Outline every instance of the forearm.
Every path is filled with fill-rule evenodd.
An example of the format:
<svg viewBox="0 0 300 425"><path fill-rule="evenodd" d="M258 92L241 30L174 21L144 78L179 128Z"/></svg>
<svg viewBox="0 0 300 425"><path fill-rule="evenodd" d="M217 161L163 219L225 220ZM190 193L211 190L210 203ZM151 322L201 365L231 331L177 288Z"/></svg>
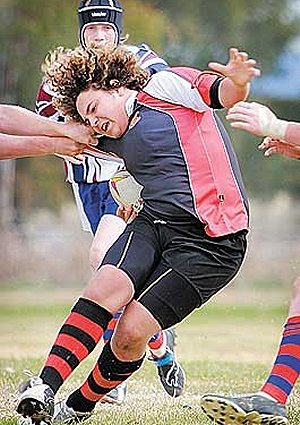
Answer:
<svg viewBox="0 0 300 425"><path fill-rule="evenodd" d="M293 122L289 122L285 132L284 140L289 143L300 147L300 123Z"/></svg>
<svg viewBox="0 0 300 425"><path fill-rule="evenodd" d="M226 108L231 108L234 104L238 102L246 99L249 93L250 87L250 83L243 85L236 85L230 78L226 78L220 83L219 90L219 95L220 103Z"/></svg>
<svg viewBox="0 0 300 425"><path fill-rule="evenodd" d="M61 134L63 124L60 124L40 116L29 110L15 105L0 105L0 129L1 133L24 136L56 136Z"/></svg>
<svg viewBox="0 0 300 425"><path fill-rule="evenodd" d="M55 142L54 138L42 136L38 137L9 135L0 133L0 159L8 159L26 157L36 157L54 153L55 151Z"/></svg>

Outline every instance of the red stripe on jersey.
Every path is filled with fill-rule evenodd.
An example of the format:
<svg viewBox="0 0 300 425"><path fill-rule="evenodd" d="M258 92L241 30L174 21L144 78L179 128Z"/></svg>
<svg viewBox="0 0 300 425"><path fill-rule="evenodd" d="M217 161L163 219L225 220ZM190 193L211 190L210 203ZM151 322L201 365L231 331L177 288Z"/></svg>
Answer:
<svg viewBox="0 0 300 425"><path fill-rule="evenodd" d="M38 101L48 102L52 102L52 97L49 93L45 91L45 86L43 85L42 84L39 88L36 99Z"/></svg>
<svg viewBox="0 0 300 425"><path fill-rule="evenodd" d="M264 385L261 390L277 400L280 403L285 404L287 400L288 397L286 393L285 393L277 387L269 383L268 383Z"/></svg>
<svg viewBox="0 0 300 425"><path fill-rule="evenodd" d="M85 358L86 358L89 353L89 352L85 345L83 344L78 340L70 335L64 334L59 334L54 344L65 348L73 353L80 362Z"/></svg>
<svg viewBox="0 0 300 425"><path fill-rule="evenodd" d="M39 108L38 113L40 115L45 117L50 118L56 114L57 114L57 110L54 108L52 104L48 104L50 105L46 105L45 107Z"/></svg>
<svg viewBox="0 0 300 425"><path fill-rule="evenodd" d="M200 113L188 108L165 102L143 92L138 95L139 102L168 114L172 117L189 174L190 184L194 200L194 206L199 218L206 226L206 233L213 238L237 232L248 228L248 216L237 181L232 168L226 146L211 109ZM184 74L184 77L195 76L196 69ZM209 91L209 87L205 84L204 90ZM197 78L190 79L196 83ZM199 84L203 81L198 78Z"/></svg>
<svg viewBox="0 0 300 425"><path fill-rule="evenodd" d="M46 362L44 367L53 367L60 375L64 381L67 379L72 372L73 371L69 364L63 359L60 357L54 354L50 354Z"/></svg>
<svg viewBox="0 0 300 425"><path fill-rule="evenodd" d="M103 331L101 327L102 326L100 326L84 316L78 313L74 312L72 312L70 316L68 318L65 323L65 325L72 325L77 328L85 332L97 343L100 339L102 337Z"/></svg>

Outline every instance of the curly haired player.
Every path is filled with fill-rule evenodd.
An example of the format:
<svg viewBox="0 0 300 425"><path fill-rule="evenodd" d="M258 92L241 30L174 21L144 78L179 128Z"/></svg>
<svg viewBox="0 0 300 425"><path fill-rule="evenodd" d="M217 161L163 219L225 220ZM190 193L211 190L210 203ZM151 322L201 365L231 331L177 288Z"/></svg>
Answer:
<svg viewBox="0 0 300 425"><path fill-rule="evenodd" d="M184 67L165 69L150 78L137 64L135 58L124 48L107 47L97 50L76 49L59 52L46 70L46 81L54 92L56 104L63 113L91 126L94 131L116 139L113 151L123 158L127 169L143 187L144 207L109 250L61 329L37 381L32 383L21 395L17 409L20 414L37 422L50 419L53 414L53 398L62 384L87 355L95 348L113 314L122 306L126 306L115 330L112 340L104 346L96 365L82 386L68 397L69 412L79 420L88 416L107 392L129 378L143 363L147 342L151 336L160 330L176 325L230 283L241 267L246 249L246 235L248 231L248 204L236 158L228 136L214 112L214 108L229 107L248 96L250 80L260 73L246 53L231 48L227 65L215 64L209 65L224 75ZM77 74L84 69L88 78L83 81ZM65 333L72 327L72 335Z"/></svg>
<svg viewBox="0 0 300 425"><path fill-rule="evenodd" d="M117 215L118 206L111 194L109 188L109 179L124 165L122 161L101 153L93 147L86 148L78 161L65 156L66 181L71 184L83 229L92 233L94 237L90 250L90 263L93 273L97 270L106 252L126 227L125 221ZM80 2L78 9L80 43L85 48L90 45L99 45L107 43L117 44L124 43L125 39L122 35L122 24L123 10L119 0L89 0ZM156 366L160 381L165 391L170 395L175 397L181 395L183 391L185 380L184 372L176 357L174 349L175 339L175 331L169 329L163 332L159 332L150 339L149 344L150 352ZM135 54L141 67L147 70L150 74L154 74L167 66L166 62L160 58L145 44L125 47ZM52 92L48 84L42 84L37 97L36 108L38 114L58 120L65 119L52 104ZM121 404L124 400L126 393L126 384L117 387L105 397L105 401ZM121 310L115 313L103 336L104 342L108 341L112 336L114 328L123 310ZM81 77L83 84L88 75L84 72ZM170 379L171 374L176 374L177 380Z"/></svg>

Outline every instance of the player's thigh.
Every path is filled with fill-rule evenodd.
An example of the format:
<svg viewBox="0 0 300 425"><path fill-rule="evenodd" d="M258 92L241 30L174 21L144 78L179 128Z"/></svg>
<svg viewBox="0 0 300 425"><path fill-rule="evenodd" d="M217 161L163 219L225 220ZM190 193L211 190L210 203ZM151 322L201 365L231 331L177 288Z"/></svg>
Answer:
<svg viewBox="0 0 300 425"><path fill-rule="evenodd" d="M151 314L160 325L162 329L168 328L180 322L199 306L201 305L201 299L198 292L194 288L185 278L173 269L163 259L157 266L155 270L148 279L146 285L144 285L143 291L137 294L137 299Z"/></svg>
<svg viewBox="0 0 300 425"><path fill-rule="evenodd" d="M94 256L98 265L100 264L105 254L126 228L126 223L121 218L111 214L106 214L102 216L99 222L95 236L91 245L90 251L90 255Z"/></svg>
<svg viewBox="0 0 300 425"><path fill-rule="evenodd" d="M225 287L234 277L239 271L244 259L247 245L246 238L246 232L242 232L218 238L210 238L204 233L199 232L195 234L187 234L178 233L171 238L171 242L164 251L163 256L164 260L178 273L186 279L189 283L198 292L202 305L206 302L215 294Z"/></svg>
<svg viewBox="0 0 300 425"><path fill-rule="evenodd" d="M133 283L136 292L141 292L148 277L154 269L160 258L161 252L158 235L154 225L140 214L132 223L128 225L123 233L119 237L106 254L101 265L110 264L124 271L130 278Z"/></svg>
<svg viewBox="0 0 300 425"><path fill-rule="evenodd" d="M234 235L227 238L209 239L206 235L202 237L176 234L171 238L171 242L164 251L160 262L144 286L144 291L140 293L138 299L152 314L164 329L180 322L194 310L202 305L229 283L239 270L245 254L246 246L245 235Z"/></svg>

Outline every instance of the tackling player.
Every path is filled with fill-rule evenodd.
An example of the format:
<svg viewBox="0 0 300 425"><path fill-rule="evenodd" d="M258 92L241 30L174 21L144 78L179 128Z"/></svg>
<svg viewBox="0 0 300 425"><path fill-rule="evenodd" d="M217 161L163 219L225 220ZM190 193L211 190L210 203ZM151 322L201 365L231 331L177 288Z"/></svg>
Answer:
<svg viewBox="0 0 300 425"><path fill-rule="evenodd" d="M214 64L213 68L222 71L223 75L184 67L164 70L151 77L137 65L134 57L126 49L107 47L97 51L78 49L54 53L46 73L46 79L55 93L55 103L64 114L80 122L88 122L96 132L117 139L116 153L122 156L128 170L143 187L144 207L106 254L101 266L90 280L82 296L74 306L59 334L37 382L33 382L20 397L18 412L34 420L49 419L53 413L51 407L54 395L78 365L95 347L114 312L126 305L111 341L104 346L96 365L83 385L68 398L69 409L75 419L88 416L105 394L140 368L144 360L147 341L156 332L179 323L197 308L203 305L233 279L242 264L246 250L246 235L248 231L248 205L237 161L228 135L215 114L213 109L231 106L248 95L250 80L259 73L253 60L245 53L232 48L227 66ZM88 77L84 83L76 77L82 68L88 70ZM65 329L72 326L72 337L66 334ZM83 332L90 337L84 340L80 337Z"/></svg>
<svg viewBox="0 0 300 425"><path fill-rule="evenodd" d="M289 397L298 379L300 371L300 276L294 281L294 289L287 320L284 326L281 340L274 364L264 384L257 393L232 397L209 394L203 396L201 402L202 407L205 413L218 424L227 425L239 425L245 421L251 417L254 423L262 423L266 425L288 425L286 406ZM242 129L259 136L267 136L258 148L265 149L265 155L269 156L274 153L278 153L288 157L300 159L300 124L279 119L268 107L255 102L240 102L228 111L227 117L232 127Z"/></svg>
<svg viewBox="0 0 300 425"><path fill-rule="evenodd" d="M106 252L126 227L126 222L117 216L118 205L112 197L109 188L109 179L124 165L122 161L101 154L94 148L85 149L80 161L65 157L66 178L67 182L71 183L83 229L91 232L94 236L90 251L90 263L93 271L96 272ZM116 45L125 41L122 35L122 20L123 10L119 0L86 0L80 2L78 10L80 43L85 48L90 45L98 45L109 43ZM163 387L170 396L178 396L182 393L185 379L184 371L176 359L174 350L175 334L173 330L167 330L153 336L149 342L149 347ZM125 46L137 56L140 66L153 74L163 69L167 66L166 62L160 58L145 44L135 46ZM36 108L38 114L59 120L63 118L53 106L51 89L44 83L40 89L37 97ZM125 385L121 385L106 396L106 400L120 404L125 398ZM110 339L122 311L116 312L104 335L104 343ZM176 378L171 379L170 370Z"/></svg>

